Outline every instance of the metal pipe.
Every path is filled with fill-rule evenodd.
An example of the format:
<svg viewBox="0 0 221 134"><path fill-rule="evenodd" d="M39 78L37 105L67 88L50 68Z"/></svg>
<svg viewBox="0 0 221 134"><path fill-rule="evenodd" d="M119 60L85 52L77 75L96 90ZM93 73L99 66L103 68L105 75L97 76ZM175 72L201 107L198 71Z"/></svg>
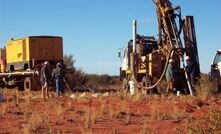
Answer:
<svg viewBox="0 0 221 134"><path fill-rule="evenodd" d="M189 77L187 73L186 67L184 61L182 61L183 63L184 70L185 76L187 83L188 88L190 92L190 95L193 96L192 86L191 85Z"/></svg>
<svg viewBox="0 0 221 134"><path fill-rule="evenodd" d="M133 53L137 52L136 51L136 42L137 36L136 38L137 32L137 21L135 20L133 20Z"/></svg>
<svg viewBox="0 0 221 134"><path fill-rule="evenodd" d="M152 76L152 53L150 53L149 56L149 76L153 77Z"/></svg>

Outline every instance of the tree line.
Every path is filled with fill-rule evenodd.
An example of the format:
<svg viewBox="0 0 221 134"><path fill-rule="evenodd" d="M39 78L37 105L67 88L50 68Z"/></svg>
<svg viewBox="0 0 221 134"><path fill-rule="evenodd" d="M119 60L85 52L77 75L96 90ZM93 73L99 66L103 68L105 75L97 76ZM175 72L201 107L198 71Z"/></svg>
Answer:
<svg viewBox="0 0 221 134"><path fill-rule="evenodd" d="M81 69L77 69L75 66L75 64L76 60L75 60L73 55L69 55L65 54L63 59L66 70L65 78L71 89L72 89L79 86L85 86L91 88L108 87L112 86L113 87L118 87L122 84L121 83L119 76L113 76L106 74L101 75L95 74L90 74L86 73Z"/></svg>

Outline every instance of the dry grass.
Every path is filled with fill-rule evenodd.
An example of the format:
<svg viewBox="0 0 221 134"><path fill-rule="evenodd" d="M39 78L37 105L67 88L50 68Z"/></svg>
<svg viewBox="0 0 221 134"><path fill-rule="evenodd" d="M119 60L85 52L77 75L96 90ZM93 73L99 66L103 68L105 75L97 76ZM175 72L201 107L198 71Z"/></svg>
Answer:
<svg viewBox="0 0 221 134"><path fill-rule="evenodd" d="M98 117L98 113L95 109L91 109L90 108L86 109L86 110L83 116L82 115L82 120L84 123L84 127L86 128L90 128L90 125L96 123L96 121Z"/></svg>
<svg viewBox="0 0 221 134"><path fill-rule="evenodd" d="M145 99L147 95L144 94L140 92L136 93L135 95L131 96L131 100L134 102L136 102L141 101Z"/></svg>
<svg viewBox="0 0 221 134"><path fill-rule="evenodd" d="M99 99L98 99L100 103L100 106L98 110L98 114L99 116L103 116L105 108L104 100L103 97L99 97Z"/></svg>
<svg viewBox="0 0 221 134"><path fill-rule="evenodd" d="M98 119L98 114L97 110L93 109L90 111L92 112L91 115L91 122L92 124L96 123L97 117Z"/></svg>
<svg viewBox="0 0 221 134"><path fill-rule="evenodd" d="M166 81L167 80L163 80L157 85L158 93L159 93L164 95L166 92L166 88L168 85Z"/></svg>
<svg viewBox="0 0 221 134"><path fill-rule="evenodd" d="M140 134L156 134L156 132L149 128L148 127L146 124L143 124L140 130Z"/></svg>
<svg viewBox="0 0 221 134"><path fill-rule="evenodd" d="M180 120L186 117L187 117L187 115L185 111L181 109L176 106L174 106L173 105L172 110L169 114L171 115L169 115L171 119L176 120Z"/></svg>
<svg viewBox="0 0 221 134"><path fill-rule="evenodd" d="M150 119L153 120L180 120L186 117L187 117L187 115L185 111L186 110L183 110L179 108L175 105L173 105L170 109L169 111L169 109L167 110L161 109L163 108L159 105L161 104L157 102L153 102L155 103L150 106L151 109L149 115L150 115Z"/></svg>
<svg viewBox="0 0 221 134"><path fill-rule="evenodd" d="M90 124L90 117L91 111L90 110L86 110L82 118L83 123L84 121L84 126L85 128L89 128Z"/></svg>
<svg viewBox="0 0 221 134"><path fill-rule="evenodd" d="M53 134L53 133L52 129L49 129L48 134Z"/></svg>
<svg viewBox="0 0 221 134"><path fill-rule="evenodd" d="M56 109L58 109L56 111L56 115L61 116L65 111L65 110L59 103Z"/></svg>
<svg viewBox="0 0 221 134"><path fill-rule="evenodd" d="M115 129L111 129L109 134L117 134L117 130Z"/></svg>
<svg viewBox="0 0 221 134"><path fill-rule="evenodd" d="M154 120L158 119L156 120L162 120L164 117L165 113L163 113L160 109L159 105L158 105L156 101L155 104L152 105L150 111L150 119Z"/></svg>
<svg viewBox="0 0 221 134"><path fill-rule="evenodd" d="M132 119L132 115L129 113L127 113L125 119L125 123L126 125L131 124Z"/></svg>
<svg viewBox="0 0 221 134"><path fill-rule="evenodd" d="M124 91L123 92L121 91L118 92L114 94L119 98L121 99L119 100L126 100L124 99L128 97L128 93Z"/></svg>
<svg viewBox="0 0 221 134"><path fill-rule="evenodd" d="M112 105L110 103L109 107L109 111L108 109L109 115L109 119L112 120L116 117L116 112Z"/></svg>
<svg viewBox="0 0 221 134"><path fill-rule="evenodd" d="M140 132L142 134L155 134L155 132L146 125L148 121L153 120L184 120L187 118L191 118L188 124L197 122L200 125L192 127L186 125L186 130L184 131L190 134L200 130L198 130L201 124L202 120L198 122L192 118L186 113L185 109L178 108L179 102L193 104L196 99L190 96L182 96L178 97L173 95L166 96L162 95L146 95L139 93L133 96L120 92L114 93L107 97L99 96L96 98L80 97L81 94L76 94L76 99L65 98L61 98L63 99L68 100L64 102L59 99L52 98L40 103L45 104L39 109L33 109L36 107L33 106L35 103L31 96L34 94L30 93L27 93L27 98L21 100L22 94L17 91L12 91L14 97L12 102L8 103L2 103L2 110L0 115L5 115L9 106L14 103L19 106L23 114L21 116L25 118L24 122L24 126L23 133L38 133L39 127L43 124L50 124L49 128L53 126L52 122L56 122L53 117L51 118L50 116L56 116L56 118L65 122L69 119L74 119L80 115L81 121L80 119L81 128L83 125L82 133L88 134L92 134L92 125L96 130L96 126L103 120L113 122L118 121L125 126L133 123L137 121L142 124ZM209 130L215 130L220 129L219 125L221 125L217 120L221 121L221 116L211 107L210 115L206 118L206 122L210 122ZM132 108L140 108L140 104L144 104L142 103L148 104L144 106L151 106L147 108L147 113L142 113L146 111L141 108L141 110ZM174 104L169 105L169 108L163 109L165 104L168 104L168 102L172 102ZM118 133L116 129L111 129L109 133ZM72 105L77 104L77 106L84 108L79 110ZM53 133L53 129L48 129L48 133ZM90 106L92 98L94 100ZM78 104L87 104L84 106ZM211 131L203 130L206 132L210 132ZM74 122L80 121L76 119ZM90 96L89 92L87 95Z"/></svg>
<svg viewBox="0 0 221 134"><path fill-rule="evenodd" d="M27 123L24 127L24 134L30 134L32 132L36 132L39 128L41 125L43 121L43 119L41 115L37 112L33 112Z"/></svg>
<svg viewBox="0 0 221 134"><path fill-rule="evenodd" d="M83 128L82 130L82 134L93 134L92 128Z"/></svg>
<svg viewBox="0 0 221 134"><path fill-rule="evenodd" d="M58 105L55 112L56 112L56 114L60 120L66 119L65 118L65 114L66 108L65 108L60 105Z"/></svg>
<svg viewBox="0 0 221 134"><path fill-rule="evenodd" d="M32 103L27 102L26 103L25 102L23 106L18 105L22 112L23 113L24 113L25 120L28 121L29 120L29 116L32 112L30 103L31 104Z"/></svg>
<svg viewBox="0 0 221 134"><path fill-rule="evenodd" d="M42 117L42 121L45 123L49 123L50 120L49 115L49 107L45 106L43 109Z"/></svg>
<svg viewBox="0 0 221 134"><path fill-rule="evenodd" d="M130 109L129 111L129 106L126 100L122 101L119 109L121 113L122 112L129 113Z"/></svg>
<svg viewBox="0 0 221 134"><path fill-rule="evenodd" d="M210 96L214 95L217 91L217 87L216 83L210 80L209 78L210 77L206 75L202 75L200 79L196 85L195 88L197 95L200 99L204 101L205 100L209 98Z"/></svg>
<svg viewBox="0 0 221 134"><path fill-rule="evenodd" d="M7 112L8 108L8 104L9 106L8 102L6 102L2 104L2 109L1 110L0 117L3 118Z"/></svg>
<svg viewBox="0 0 221 134"><path fill-rule="evenodd" d="M221 132L221 121L220 123L221 117L221 111L220 111L216 108L214 106L210 106L209 110L209 114L208 114L204 116L199 119L192 118L188 120L187 121L185 125L184 123L184 129L180 129L177 131L181 134L220 134Z"/></svg>
<svg viewBox="0 0 221 134"><path fill-rule="evenodd" d="M14 101L15 105L19 105L19 99L20 95L18 89L13 89L13 94L12 92L14 99Z"/></svg>

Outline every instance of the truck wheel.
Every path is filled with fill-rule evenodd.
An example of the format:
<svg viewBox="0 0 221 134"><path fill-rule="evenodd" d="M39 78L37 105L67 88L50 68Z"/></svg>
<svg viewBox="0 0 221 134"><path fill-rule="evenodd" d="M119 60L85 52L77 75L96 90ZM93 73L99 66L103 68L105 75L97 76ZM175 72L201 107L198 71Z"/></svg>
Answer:
<svg viewBox="0 0 221 134"><path fill-rule="evenodd" d="M39 89L40 86L38 84L38 80L36 78L32 77L26 77L24 81L24 90L27 91L35 90Z"/></svg>
<svg viewBox="0 0 221 134"><path fill-rule="evenodd" d="M32 78L30 77L26 77L24 81L24 90L27 91L31 91L32 87Z"/></svg>
<svg viewBox="0 0 221 134"><path fill-rule="evenodd" d="M37 77L26 77L24 81L24 90L26 91L37 90L41 88L39 78Z"/></svg>

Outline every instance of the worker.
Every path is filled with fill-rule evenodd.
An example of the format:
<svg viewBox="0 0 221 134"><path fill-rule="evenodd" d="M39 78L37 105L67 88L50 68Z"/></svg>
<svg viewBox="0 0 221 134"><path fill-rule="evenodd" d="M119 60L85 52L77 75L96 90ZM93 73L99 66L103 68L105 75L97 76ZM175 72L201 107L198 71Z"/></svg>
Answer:
<svg viewBox="0 0 221 134"><path fill-rule="evenodd" d="M194 61L189 58L191 57L187 56L185 58L187 64L186 69L189 76L191 85L194 86L196 84L197 80L197 73L196 75L197 71L196 73L197 69L197 67Z"/></svg>
<svg viewBox="0 0 221 134"><path fill-rule="evenodd" d="M169 62L167 69L165 74L167 83L168 85L166 91L166 95L168 95L169 90L173 90L174 88L174 79L173 64L173 59L170 59Z"/></svg>
<svg viewBox="0 0 221 134"><path fill-rule="evenodd" d="M58 96L58 97L62 97L64 93L64 85L63 87L64 83L64 80L63 82L64 78L64 73L62 67L60 63L58 63L57 62L56 67L53 71L52 73L52 77L55 81L56 85L56 92Z"/></svg>
<svg viewBox="0 0 221 134"><path fill-rule="evenodd" d="M40 78L42 89L42 97L45 98L47 96L49 98L48 83L49 85L48 81L49 83L49 75L50 75L48 67L49 67L49 62L47 61L45 61L42 68L41 69L41 73Z"/></svg>

